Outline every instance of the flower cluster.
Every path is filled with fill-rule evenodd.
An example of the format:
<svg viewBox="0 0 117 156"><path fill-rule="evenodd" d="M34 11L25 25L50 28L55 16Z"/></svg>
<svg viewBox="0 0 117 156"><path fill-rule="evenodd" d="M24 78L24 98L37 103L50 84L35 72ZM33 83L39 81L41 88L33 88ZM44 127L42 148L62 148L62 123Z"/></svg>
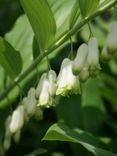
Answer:
<svg viewBox="0 0 117 156"><path fill-rule="evenodd" d="M114 56L117 56L117 21L113 21L110 27L110 28L107 38L105 45L102 51L102 57L106 60L108 60Z"/></svg>
<svg viewBox="0 0 117 156"><path fill-rule="evenodd" d="M54 99L56 95L68 96L72 94L76 94L80 93L80 80L84 80L83 81L87 80L89 76L96 76L99 70L100 70L99 59L98 44L96 38L91 38L88 43L88 45L84 43L78 49L76 57L72 60L65 58L62 63L61 66L58 76L56 75L55 71L51 70L48 71L48 73L43 73L38 84L36 88L31 88L28 92L27 97L24 97L20 103L20 105L13 111L12 115L7 118L6 123L6 132L4 142L4 149L8 149L10 145L11 137L12 136L14 136L15 140L19 140L20 136L20 132L24 124L27 120L38 112L39 114L39 118L42 118L44 108L48 108L52 106L54 106Z"/></svg>
<svg viewBox="0 0 117 156"><path fill-rule="evenodd" d="M23 126L25 122L29 120L30 117L37 114L38 113L39 113L38 117L40 118L38 119L41 119L43 115L43 109L39 107L37 107L37 100L35 96L35 92L36 92L34 88L31 88L28 92L28 93L27 97L24 97L19 106L13 111L12 115L9 115L7 119L6 118L5 129L6 129L5 134L3 145L4 149L5 150L9 149L11 141L11 137L13 136L15 141L18 142L20 138L20 133Z"/></svg>
<svg viewBox="0 0 117 156"><path fill-rule="evenodd" d="M73 74L75 75L79 75L80 80L83 81L87 80L89 77L89 76L93 77L96 76L101 68L100 67L99 60L99 56L98 43L96 38L95 37L91 37L88 42L88 46L87 44L82 44L79 48L77 52L77 54L73 62L72 71L73 69Z"/></svg>

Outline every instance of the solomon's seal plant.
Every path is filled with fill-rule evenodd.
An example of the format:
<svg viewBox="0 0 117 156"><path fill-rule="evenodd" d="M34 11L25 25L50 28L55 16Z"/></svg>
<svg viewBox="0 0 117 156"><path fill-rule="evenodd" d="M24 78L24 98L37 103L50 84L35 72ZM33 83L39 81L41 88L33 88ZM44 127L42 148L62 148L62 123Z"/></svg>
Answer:
<svg viewBox="0 0 117 156"><path fill-rule="evenodd" d="M116 9L117 0L58 0L20 0L19 4L24 11L24 15L20 16L11 30L0 37L0 111L1 115L0 144L0 156L8 156L10 152L15 156L14 151L17 151L15 145L23 147L18 156L28 155L28 156L44 154L50 156L68 156L84 155L107 156L116 156L117 150L114 145L116 144L116 126L117 122L116 118L117 112L116 106L117 98L117 86L116 82L117 78L117 20ZM49 143L42 142L41 140L56 141L54 146ZM77 147L73 143L77 143ZM70 144L65 143L70 141ZM64 141L59 143L57 141Z"/></svg>

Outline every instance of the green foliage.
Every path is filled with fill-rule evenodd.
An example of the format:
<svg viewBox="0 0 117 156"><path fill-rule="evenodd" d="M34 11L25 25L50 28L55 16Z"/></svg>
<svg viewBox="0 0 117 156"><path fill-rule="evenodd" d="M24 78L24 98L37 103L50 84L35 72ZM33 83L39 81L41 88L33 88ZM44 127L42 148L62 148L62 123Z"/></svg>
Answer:
<svg viewBox="0 0 117 156"><path fill-rule="evenodd" d="M0 63L3 67L5 70L7 75L8 74L11 78L12 79L13 79L21 72L22 68L22 60L20 55L18 51L17 51L5 40L1 37L0 38Z"/></svg>
<svg viewBox="0 0 117 156"><path fill-rule="evenodd" d="M89 16L96 11L97 7L98 9L99 0L78 0L80 8L81 13L83 17L84 18L85 18Z"/></svg>
<svg viewBox="0 0 117 156"><path fill-rule="evenodd" d="M53 140L66 141L70 142L79 143L83 146L89 151L91 152L96 156L116 156L116 154L109 152L99 147L101 147L100 145L100 141L97 140L88 134L80 130L75 130L69 129L66 125L59 123L60 124L55 124L50 127L43 139L44 140Z"/></svg>
<svg viewBox="0 0 117 156"><path fill-rule="evenodd" d="M35 4L33 0L28 0L30 1L25 0L21 0L21 3L26 13L29 18L30 22L35 33L35 35L41 50L42 51L46 49L54 42L55 38L56 26L54 18L50 8L46 0L39 0L41 1L35 0Z"/></svg>
<svg viewBox="0 0 117 156"><path fill-rule="evenodd" d="M116 156L117 151L116 147L117 139L117 108L116 104L117 100L117 53L110 58L112 59L104 62L101 56L101 52L103 48L107 44L106 41L109 28L112 21L117 19L116 8L108 10L117 4L117 0L44 0L21 0L17 4L17 0L9 1L1 1L4 2L0 4L0 21L4 22L0 24L0 33L6 35L0 37L0 156L8 156L12 155L23 156L36 156L40 155L49 156L85 156ZM101 70L95 78L90 78L85 82L80 82L81 94L75 95L70 95L67 97L55 96L56 92L52 93L49 89L49 95L53 108L47 109L43 106L37 107L33 115L25 115L24 122L24 127L15 134L11 134L11 143L8 151L4 149L4 144L6 130L9 130L9 125L6 129L6 120L9 115L12 115L19 105L23 105L22 101L24 97L27 98L30 88L36 89L41 77L44 72L48 72L50 68L58 74L60 70L61 63L65 57L73 60L76 55L77 50L82 43L88 43L89 39L92 35L97 38L99 45L99 50ZM22 12L24 9L24 15L18 16L17 20L14 22L18 12ZM38 103L39 97L34 94L34 99L35 103ZM57 87L57 81L52 79L51 82ZM66 83L70 76L67 72L65 81ZM33 100L31 99L27 105L30 109L30 105ZM45 100L46 96L47 87L44 92ZM68 82L68 92L71 89ZM12 24L13 28L8 32ZM39 121L42 117L43 121ZM6 27L3 29L3 24ZM25 114L27 113L25 107ZM46 78L49 79L47 74ZM19 132L21 133L19 137Z"/></svg>

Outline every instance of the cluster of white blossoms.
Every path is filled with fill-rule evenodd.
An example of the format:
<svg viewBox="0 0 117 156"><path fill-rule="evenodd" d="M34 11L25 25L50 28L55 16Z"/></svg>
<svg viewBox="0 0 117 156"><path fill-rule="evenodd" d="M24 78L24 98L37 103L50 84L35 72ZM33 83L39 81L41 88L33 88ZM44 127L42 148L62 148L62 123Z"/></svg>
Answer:
<svg viewBox="0 0 117 156"><path fill-rule="evenodd" d="M80 46L77 52L77 54L74 60L73 59L72 68L73 74L77 76L78 74L81 81L85 81L90 77L88 76L92 77L96 76L101 68L100 69L99 58L99 52L97 39L95 37L91 37L88 42L88 44L85 44L85 43Z"/></svg>
<svg viewBox="0 0 117 156"><path fill-rule="evenodd" d="M75 57L73 61L67 58L64 59L61 65L60 71L58 75L59 76L57 76L55 71L51 70L50 69L47 73L43 73L38 84L36 88L31 88L28 92L27 97L24 97L20 103L20 105L13 111L12 115L7 118L6 125L6 132L4 142L4 149L8 149L10 145L11 137L12 136L16 139L14 140L19 140L20 136L20 132L24 124L27 120L38 112L41 119L42 117L44 108L48 108L52 106L54 106L54 100L57 95L68 96L72 94L76 94L80 93L80 80L84 81L88 79L90 75L91 77L96 76L99 70L100 70L99 59L99 55L97 39L93 37L89 40L88 44L82 44L79 48Z"/></svg>
<svg viewBox="0 0 117 156"><path fill-rule="evenodd" d="M105 45L102 51L102 56L105 60L109 60L110 59L114 56L115 57L117 57L117 21L113 21L110 27L110 28L107 38Z"/></svg>
<svg viewBox="0 0 117 156"><path fill-rule="evenodd" d="M20 137L21 130L24 125L24 123L28 121L33 115L38 116L38 119L42 119L43 113L43 109L39 107L37 107L37 100L35 96L36 91L35 88L30 88L30 91L29 89L27 97L24 97L17 108L13 111L12 115L9 115L6 120L5 127L5 135L3 144L4 150L8 150L10 146L11 142L11 141L12 135L14 139L17 143L19 141Z"/></svg>

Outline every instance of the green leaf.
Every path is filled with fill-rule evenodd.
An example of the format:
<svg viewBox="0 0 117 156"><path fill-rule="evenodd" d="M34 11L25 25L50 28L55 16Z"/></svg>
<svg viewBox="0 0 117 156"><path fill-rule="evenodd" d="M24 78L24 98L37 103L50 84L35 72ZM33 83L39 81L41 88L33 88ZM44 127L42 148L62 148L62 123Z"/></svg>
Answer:
<svg viewBox="0 0 117 156"><path fill-rule="evenodd" d="M73 7L71 13L69 25L71 29L76 23L76 22L80 16L80 10L78 1L77 0Z"/></svg>
<svg viewBox="0 0 117 156"><path fill-rule="evenodd" d="M43 139L44 140L52 140L65 141L77 143L81 144L81 145L96 156L115 156L117 155L109 151L105 150L101 148L100 147L100 143L99 139L98 141L88 134L83 131L79 130L73 130L68 127L65 125L61 123L57 124L55 124L50 127L47 132Z"/></svg>
<svg viewBox="0 0 117 156"><path fill-rule="evenodd" d="M77 0L47 0L51 7L52 11L53 11L56 22L57 31L56 36L57 37L58 37L65 32L69 30L69 24L71 16L71 13L74 5L76 1Z"/></svg>
<svg viewBox="0 0 117 156"><path fill-rule="evenodd" d="M32 45L34 34L30 24L27 17L25 16L27 15L23 15L19 17L16 21L12 29L6 34L5 35L5 39L18 51L19 51L23 61L23 71L25 71L29 66L33 60L32 49Z"/></svg>
<svg viewBox="0 0 117 156"><path fill-rule="evenodd" d="M48 151L45 149L42 148L38 149L34 151L29 154L24 155L26 156L36 156L46 153Z"/></svg>
<svg viewBox="0 0 117 156"><path fill-rule="evenodd" d="M94 13L98 6L99 2L99 0L78 0L79 4L82 17L85 18L89 16L93 13Z"/></svg>
<svg viewBox="0 0 117 156"><path fill-rule="evenodd" d="M38 42L39 46L41 50L44 50L50 46L54 41L55 40L56 26L53 14L46 0L27 0L29 1L25 0L20 0L21 3L23 8L24 8L25 12L27 15L34 31L36 38Z"/></svg>
<svg viewBox="0 0 117 156"><path fill-rule="evenodd" d="M13 79L21 72L22 68L22 60L20 55L19 52L14 49L6 40L1 37L0 38L0 63L4 69L7 74Z"/></svg>

